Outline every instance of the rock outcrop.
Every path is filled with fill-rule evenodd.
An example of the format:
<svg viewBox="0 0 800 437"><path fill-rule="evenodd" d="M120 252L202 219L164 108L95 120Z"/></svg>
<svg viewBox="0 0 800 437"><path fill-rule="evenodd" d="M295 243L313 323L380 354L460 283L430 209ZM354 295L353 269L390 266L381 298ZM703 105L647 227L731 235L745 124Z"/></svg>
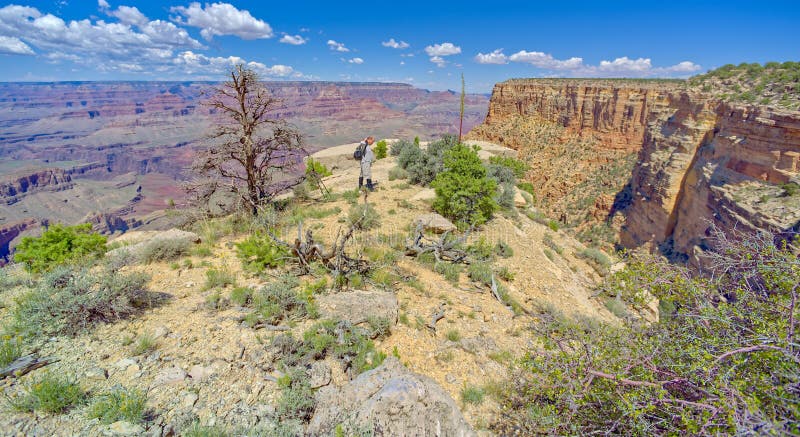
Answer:
<svg viewBox="0 0 800 437"><path fill-rule="evenodd" d="M593 146L581 149L582 156L573 157L575 179L589 180L598 176L596 162L614 158L609 151L620 150L639 155L625 186L612 198L598 191L591 216L609 219L622 212L625 218L620 234L620 242L627 247L649 246L686 260L707 246L706 238L712 224L723 231L745 231L796 232L800 222L800 195L791 195L792 190L784 190L783 184L800 182L800 113L723 103L701 94L688 92L679 82L667 81L647 82L619 80L508 80L495 86L486 122L471 133L472 137L490 140L521 150L542 139L542 132L524 132L513 130L518 120L534 119L563 126L567 131L595 141ZM556 159L545 149L533 147L526 155L536 166L531 177L537 190L543 190L545 199L554 180L564 179L563 164L549 169L546 164ZM587 186L561 181L563 195ZM569 209L557 212L569 222ZM571 151L557 151L559 157Z"/></svg>
<svg viewBox="0 0 800 437"><path fill-rule="evenodd" d="M316 394L317 408L307 430L308 435L328 435L334 433L338 424L348 435L370 430L376 436L446 436L461 437L477 435L467 422L451 397L432 379L409 371L395 357L388 357L380 367L364 373L343 387L324 386Z"/></svg>

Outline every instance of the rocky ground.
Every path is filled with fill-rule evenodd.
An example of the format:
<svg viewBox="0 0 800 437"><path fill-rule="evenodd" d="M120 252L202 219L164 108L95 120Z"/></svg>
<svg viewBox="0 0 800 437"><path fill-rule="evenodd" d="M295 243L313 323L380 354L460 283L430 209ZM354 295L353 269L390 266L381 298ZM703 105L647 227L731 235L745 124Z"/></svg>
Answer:
<svg viewBox="0 0 800 437"><path fill-rule="evenodd" d="M489 387L507 377L507 361L536 349L539 342L529 327L541 312L554 308L568 314L611 320L615 318L593 295L592 287L601 279L594 267L575 255L585 247L571 237L527 218L531 207L520 198L516 214L499 215L469 239L506 242L513 250L513 256L497 260L497 267L505 267L514 274L514 280L503 284L527 312L515 315L484 286L470 281L464 272L455 284L409 256L385 267L408 279L385 289L365 284L360 291L325 291L315 297L324 318L358 318L356 314L387 316L392 322L391 335L375 342L378 350L389 356L382 366L351 381L332 357L314 364L311 377L319 405L305 432L310 435L328 435L341 420L367 417L373 424L402 423L405 435L491 435L488 425L502 417L502 408L489 396L479 405L462 403L461 394L466 387ZM275 421L275 406L282 389L274 381L280 376L270 342L280 332L247 327L241 321L248 309L225 303L232 287L219 290L222 305L209 305L209 297L218 291L203 289L207 269L223 269L234 273L238 285L258 287L274 280L268 275L258 277L243 271L233 245L247 235L228 235L213 243L210 256L190 256L172 263L127 266L123 269L150 273L149 289L168 297L163 303L129 319L101 325L75 337L54 337L36 346L36 355L55 357L58 361L21 378L1 379L0 390L11 396L31 377L49 371L74 377L92 394L117 385L141 390L147 395L148 420L142 424L115 423L109 426L88 418L84 406L60 415L18 413L6 408L0 418L0 435L178 435L193 423L222 426L232 432L246 432L259 425L266 429ZM412 221L430 211L432 192L401 180L389 181L388 172L395 164L391 157L376 162L372 170L379 189L367 198L380 214L381 226L359 237L361 245L407 237ZM335 194L354 189L358 173L355 161L346 159L353 147L345 146L322 151L318 157L334 171L323 183ZM341 211L320 219L306 218L303 226L316 230L316 237L330 244L351 205L341 196L332 202L302 201L300 209L337 208ZM147 334L155 339L154 349L138 355L134 352L135 340ZM313 324L314 320L299 320L286 325L297 339ZM510 149L484 144L482 153L514 154ZM434 331L426 327L435 311L445 310ZM17 292L9 290L0 295L7 308ZM129 242L155 235L126 235ZM547 248L554 245L561 249L560 255ZM440 429L424 427L437 422Z"/></svg>

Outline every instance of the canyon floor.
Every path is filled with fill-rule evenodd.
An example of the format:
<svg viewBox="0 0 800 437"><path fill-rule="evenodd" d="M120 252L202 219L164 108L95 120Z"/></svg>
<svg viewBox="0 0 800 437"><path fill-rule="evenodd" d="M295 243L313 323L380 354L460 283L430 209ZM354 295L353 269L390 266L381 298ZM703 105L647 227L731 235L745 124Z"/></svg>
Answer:
<svg viewBox="0 0 800 437"><path fill-rule="evenodd" d="M126 433L158 436L178 433L192 422L223 427L228 430L245 430L273 420L277 400L282 390L273 380L277 375L269 342L279 333L245 326L241 321L248 309L229 304L212 308L208 302L226 302L233 287L203 290L208 269L233 272L237 285L258 287L272 282L277 270L258 277L243 270L233 244L248 237L242 232L202 243L210 246L208 256L189 256L175 262L125 266L122 271L142 271L151 275L149 289L167 297L164 303L129 319L101 325L75 337L53 337L35 346L37 355L57 358L54 363L21 378L0 380L0 390L12 396L32 377L47 371L74 377L91 394L119 385L146 392L149 421L123 430L119 424L109 426L87 417L86 407L78 407L63 415L28 414L5 410L0 419L0 435L118 435ZM513 273L513 281L503 281L510 294L527 312L516 315L495 298L488 287L470 280L464 271L454 283L411 257L400 255L398 261L381 267L416 281L401 281L383 289L365 283L362 289L393 293L399 305L398 322L391 325L391 334L375 343L378 350L397 357L411 371L431 378L455 400L468 423L481 435L491 435L490 424L503 418L500 406L489 396L479 405L464 404L460 395L466 387L489 387L509 377L507 362L529 351L535 353L539 343L530 326L540 313L554 308L572 316L585 316L611 321L616 320L592 290L601 278L593 266L575 255L585 247L571 236L527 218L532 206L522 203L515 212L497 216L471 236L469 241L506 242L513 250L513 256L497 259L497 266ZM390 181L388 175L396 160L391 156L376 162L372 169L379 188L367 198L380 214L380 227L360 236L356 245L377 246L390 250L393 241L407 238L412 220L430 211L431 191L399 180ZM314 229L318 239L330 244L352 205L343 195L330 202L294 199L298 209L339 211L319 219L305 218L304 227ZM322 151L317 157L333 168L333 175L323 181L335 195L354 190L359 172L349 145ZM330 386L346 385L348 378L337 361L329 358L324 361L331 370ZM155 338L156 348L137 356L132 340L148 335ZM0 293L2 317L8 317L8 307L21 289ZM316 321L300 319L287 326L297 338ZM482 143L482 154L514 154L513 150ZM446 308L434 331L425 326L439 308ZM548 250L543 238L562 249L557 255ZM337 292L329 289L314 297L320 300ZM136 231L124 237L136 240ZM310 275L300 281L315 281Z"/></svg>

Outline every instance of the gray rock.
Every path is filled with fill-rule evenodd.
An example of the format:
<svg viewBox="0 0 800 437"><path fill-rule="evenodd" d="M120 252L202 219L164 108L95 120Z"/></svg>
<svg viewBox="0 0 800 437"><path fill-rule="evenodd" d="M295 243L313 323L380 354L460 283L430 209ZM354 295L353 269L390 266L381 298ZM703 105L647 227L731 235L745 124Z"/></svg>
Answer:
<svg viewBox="0 0 800 437"><path fill-rule="evenodd" d="M181 402L181 407L184 409L189 410L194 407L195 404L199 398L198 394L191 392L187 392L184 396Z"/></svg>
<svg viewBox="0 0 800 437"><path fill-rule="evenodd" d="M397 297L392 293L386 292L357 290L320 296L316 299L323 319L345 320L354 323L361 323L369 317L378 317L388 319L392 325L397 323L398 307Z"/></svg>
<svg viewBox="0 0 800 437"><path fill-rule="evenodd" d="M157 374L153 382L154 386L166 385L178 383L184 381L187 376L186 372L179 367L173 367L171 368L163 369Z"/></svg>
<svg viewBox="0 0 800 437"><path fill-rule="evenodd" d="M210 366L206 367L199 365L195 365L190 368L189 372L189 376L195 381L201 381L209 377L214 374L214 369Z"/></svg>
<svg viewBox="0 0 800 437"><path fill-rule="evenodd" d="M162 325L155 328L152 335L154 339L158 339L164 337L166 337L170 332L169 328L163 325Z"/></svg>
<svg viewBox="0 0 800 437"><path fill-rule="evenodd" d="M307 435L328 435L341 423L346 433L367 428L380 431L383 435L422 436L473 436L477 435L464 418L453 399L432 379L410 372L395 357L388 357L380 367L364 373L343 387L326 386L316 392L317 409L308 426Z"/></svg>
<svg viewBox="0 0 800 437"><path fill-rule="evenodd" d="M98 367L92 367L85 372L83 376L87 379L105 381L108 377L108 373L105 369Z"/></svg>
<svg viewBox="0 0 800 437"><path fill-rule="evenodd" d="M313 389L328 385L331 381L331 369L328 365L323 362L319 361L315 361L309 370L309 377L311 388Z"/></svg>
<svg viewBox="0 0 800 437"><path fill-rule="evenodd" d="M124 358L115 363L114 366L120 369L125 369L131 366L136 364L137 362L135 359L131 358Z"/></svg>
<svg viewBox="0 0 800 437"><path fill-rule="evenodd" d="M106 428L103 433L109 436L138 436L144 434L145 430L140 425L136 425L129 422L123 421L118 421L113 423Z"/></svg>
<svg viewBox="0 0 800 437"><path fill-rule="evenodd" d="M451 222L442 216L436 213L429 213L416 217L412 223L412 228L416 228L420 226L425 230L437 233L451 232L456 230L456 226Z"/></svg>

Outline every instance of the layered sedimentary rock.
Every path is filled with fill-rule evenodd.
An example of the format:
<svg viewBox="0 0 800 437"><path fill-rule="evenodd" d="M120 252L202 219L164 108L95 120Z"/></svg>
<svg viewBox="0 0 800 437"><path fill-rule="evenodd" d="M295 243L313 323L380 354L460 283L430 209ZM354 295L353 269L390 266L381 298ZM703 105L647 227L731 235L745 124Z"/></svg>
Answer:
<svg viewBox="0 0 800 437"><path fill-rule="evenodd" d="M46 190L53 191L58 191L68 189L72 187L72 183L70 175L65 171L61 169L45 169L41 170L35 170L28 172L20 172L0 178L0 204L11 205L19 201L23 196Z"/></svg>
<svg viewBox="0 0 800 437"><path fill-rule="evenodd" d="M597 137L605 147L637 151L641 145L649 115L653 108L664 104L665 95L676 87L675 83L668 81L661 82L546 79L539 80L515 79L498 84L494 87L485 124L490 125L496 121L514 115L531 116L556 123L582 135Z"/></svg>
<svg viewBox="0 0 800 437"><path fill-rule="evenodd" d="M525 133L499 129L504 120L522 117L555 123L582 136L596 139L595 152L576 158L575 168L586 167L606 150L627 150L639 156L624 190L620 191L613 202L595 202L594 208L607 208L610 216L618 212L624 213L625 221L620 234L620 242L627 247L648 245L679 257L691 257L708 244L707 237L712 224L725 232L767 230L777 233L796 230L800 222L800 197L784 184L800 182L800 113L775 111L753 106L732 106L686 90L677 82L649 82L606 80L510 80L495 86L486 122L472 132L480 138L523 149L536 140ZM547 181L550 175L537 175Z"/></svg>

